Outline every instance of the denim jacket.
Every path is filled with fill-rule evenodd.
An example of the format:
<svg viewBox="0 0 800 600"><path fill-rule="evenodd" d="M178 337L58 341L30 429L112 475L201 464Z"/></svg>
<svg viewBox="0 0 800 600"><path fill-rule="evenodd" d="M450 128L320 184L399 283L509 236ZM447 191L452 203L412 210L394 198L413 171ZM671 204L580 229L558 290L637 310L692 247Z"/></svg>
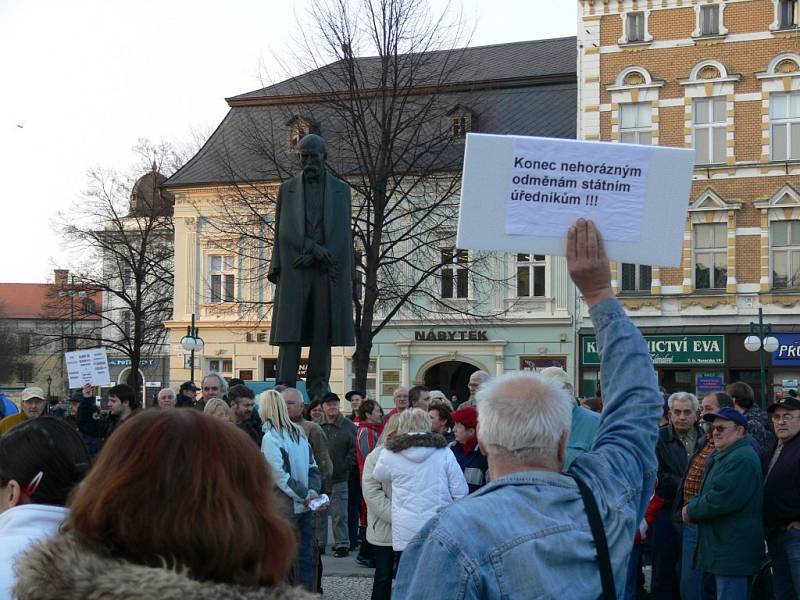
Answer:
<svg viewBox="0 0 800 600"><path fill-rule="evenodd" d="M432 518L406 548L399 567L394 597L400 600L426 597L455 599L595 599L601 596L601 584L594 543L579 490L569 474L574 473L586 482L594 494L605 528L618 593L624 590L626 568L637 525L641 521L653 489L657 467L655 448L663 400L657 388L655 372L644 340L615 299L608 299L590 309L601 352L601 377L604 393L604 407L594 448L578 457L565 474L547 471L523 471L500 477Z"/></svg>

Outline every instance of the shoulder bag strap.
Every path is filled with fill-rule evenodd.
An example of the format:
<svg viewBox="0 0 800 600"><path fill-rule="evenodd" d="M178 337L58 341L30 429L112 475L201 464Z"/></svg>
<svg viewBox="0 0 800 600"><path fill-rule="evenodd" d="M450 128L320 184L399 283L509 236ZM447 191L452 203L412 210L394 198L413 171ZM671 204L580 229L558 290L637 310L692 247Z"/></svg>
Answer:
<svg viewBox="0 0 800 600"><path fill-rule="evenodd" d="M616 590L605 531L594 495L585 482L576 475L571 474L580 491L590 526L597 554L597 560L600 570L603 594L602 599L607 600L616 600Z"/></svg>

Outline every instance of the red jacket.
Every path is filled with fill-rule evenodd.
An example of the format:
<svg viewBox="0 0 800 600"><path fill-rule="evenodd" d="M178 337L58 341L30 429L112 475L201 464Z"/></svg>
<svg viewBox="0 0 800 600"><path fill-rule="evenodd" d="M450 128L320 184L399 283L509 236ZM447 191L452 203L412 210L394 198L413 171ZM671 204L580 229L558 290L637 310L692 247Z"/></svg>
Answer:
<svg viewBox="0 0 800 600"><path fill-rule="evenodd" d="M376 445L382 428L382 424L376 424L369 422L359 422L356 439L357 458L359 470L359 475L363 474L364 463L367 456Z"/></svg>

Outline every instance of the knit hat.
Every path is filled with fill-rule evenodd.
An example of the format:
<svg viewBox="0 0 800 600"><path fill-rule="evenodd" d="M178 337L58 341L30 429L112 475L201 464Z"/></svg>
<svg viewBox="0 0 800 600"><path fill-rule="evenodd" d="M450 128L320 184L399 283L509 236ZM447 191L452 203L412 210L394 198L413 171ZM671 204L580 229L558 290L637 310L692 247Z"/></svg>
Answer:
<svg viewBox="0 0 800 600"><path fill-rule="evenodd" d="M471 406L461 408L454 412L451 415L454 422L462 424L466 429L476 429L478 422L478 412L476 408Z"/></svg>

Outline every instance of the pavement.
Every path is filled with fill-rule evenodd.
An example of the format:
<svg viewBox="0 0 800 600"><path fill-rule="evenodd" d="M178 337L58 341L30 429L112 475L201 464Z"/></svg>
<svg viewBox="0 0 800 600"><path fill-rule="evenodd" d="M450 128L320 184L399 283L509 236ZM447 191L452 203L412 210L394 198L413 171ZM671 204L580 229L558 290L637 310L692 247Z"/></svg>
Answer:
<svg viewBox="0 0 800 600"><path fill-rule="evenodd" d="M352 551L347 557L337 558L332 555L333 550L329 547L322 558L323 566L323 577L322 581L323 595L324 600L370 600L374 570L358 565L355 560L358 551Z"/></svg>

